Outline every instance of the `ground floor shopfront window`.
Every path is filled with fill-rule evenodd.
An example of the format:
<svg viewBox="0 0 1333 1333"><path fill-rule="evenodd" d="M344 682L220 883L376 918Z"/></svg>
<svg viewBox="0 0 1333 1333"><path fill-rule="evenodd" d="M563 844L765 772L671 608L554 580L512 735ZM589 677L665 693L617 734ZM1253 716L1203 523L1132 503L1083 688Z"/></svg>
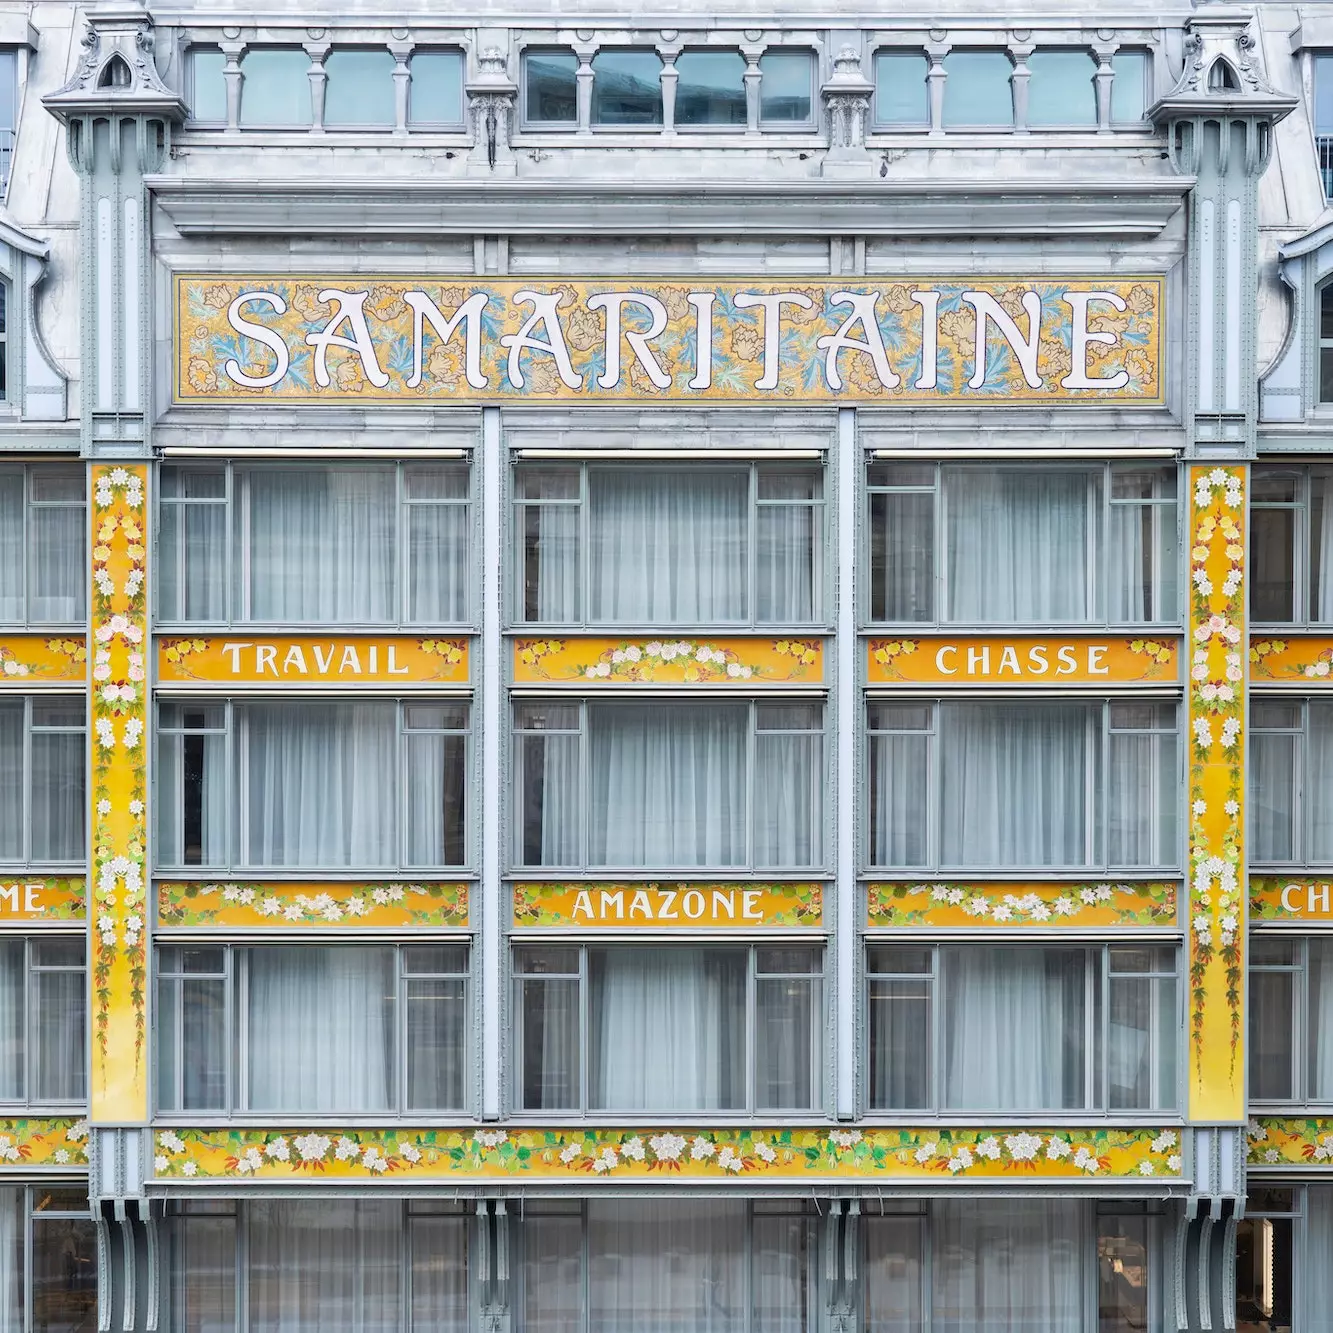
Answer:
<svg viewBox="0 0 1333 1333"><path fill-rule="evenodd" d="M1236 1333L1281 1333L1326 1327L1333 1299L1333 1185L1273 1186L1254 1183L1249 1187L1244 1216L1237 1228L1236 1287Z"/></svg>
<svg viewBox="0 0 1333 1333"><path fill-rule="evenodd" d="M0 1333L70 1333L95 1328L97 1318L97 1267L95 1233L85 1189L35 1184L27 1186L0 1187Z"/></svg>

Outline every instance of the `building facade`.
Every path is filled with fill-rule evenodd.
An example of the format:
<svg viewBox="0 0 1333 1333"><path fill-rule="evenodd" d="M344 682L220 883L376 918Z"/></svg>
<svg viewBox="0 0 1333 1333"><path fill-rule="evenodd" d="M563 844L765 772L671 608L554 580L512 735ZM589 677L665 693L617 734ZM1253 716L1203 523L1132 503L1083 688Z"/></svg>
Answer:
<svg viewBox="0 0 1333 1333"><path fill-rule="evenodd" d="M950 3L925 14L682 3L621 18L596 5L321 9L0 3L0 334L0 1333L507 1330L524 1333L1115 1333L1326 1328L1333 1210L1333 20L1317 5L984 8Z"/></svg>

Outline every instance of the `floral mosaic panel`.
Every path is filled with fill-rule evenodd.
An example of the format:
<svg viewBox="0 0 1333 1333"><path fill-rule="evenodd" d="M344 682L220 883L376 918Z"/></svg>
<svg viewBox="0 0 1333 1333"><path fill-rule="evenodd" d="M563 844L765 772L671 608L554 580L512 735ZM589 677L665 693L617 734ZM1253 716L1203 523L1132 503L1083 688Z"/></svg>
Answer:
<svg viewBox="0 0 1333 1333"><path fill-rule="evenodd" d="M1252 1167L1283 1166L1322 1167L1333 1171L1333 1118L1257 1117L1248 1124L1248 1162Z"/></svg>
<svg viewBox="0 0 1333 1333"><path fill-rule="evenodd" d="M1176 927L1178 884L1170 881L1116 883L1014 882L966 883L937 881L921 883L874 883L867 885L867 923L869 927L927 927L934 928L1021 927Z"/></svg>
<svg viewBox="0 0 1333 1333"><path fill-rule="evenodd" d="M146 469L141 466L94 465L91 477L93 495L91 740L93 779L92 813L91 1052L90 1114L93 1121L137 1121L148 1113L145 994L147 973L146 890L144 875L146 832L146 766L148 707L145 658L147 625Z"/></svg>
<svg viewBox="0 0 1333 1333"><path fill-rule="evenodd" d="M959 1129L879 1128L860 1130L742 1128L732 1129L571 1129L231 1130L156 1130L154 1176L157 1180L347 1180L393 1176L487 1180L531 1177L551 1180L622 1179L877 1179L1106 1180L1147 1179L1180 1180L1183 1166L1178 1131L1167 1129Z"/></svg>
<svg viewBox="0 0 1333 1333"><path fill-rule="evenodd" d="M647 883L615 883L578 881L574 883L522 882L512 885L514 927L637 928L674 929L728 928L819 927L823 925L823 885L817 882Z"/></svg>
<svg viewBox="0 0 1333 1333"><path fill-rule="evenodd" d="M81 635L73 637L50 637L38 635L7 635L0 638L0 688L8 686L21 687L35 683L70 682L84 683L87 676L87 650L85 638Z"/></svg>
<svg viewBox="0 0 1333 1333"><path fill-rule="evenodd" d="M72 923L87 923L87 886L85 877L37 877L26 875L15 878L0 879L0 925L21 924L25 929L33 925Z"/></svg>
<svg viewBox="0 0 1333 1333"><path fill-rule="evenodd" d="M234 929L268 928L349 927L372 929L466 927L468 923L469 884L462 882L295 882L291 881L223 882L160 881L155 886L158 925L165 928L216 927Z"/></svg>
<svg viewBox="0 0 1333 1333"><path fill-rule="evenodd" d="M284 636L246 638L235 635L222 637L163 637L156 641L157 680L164 685L184 683L324 689L332 685L342 688L458 684L469 682L468 640L395 636L370 637Z"/></svg>
<svg viewBox="0 0 1333 1333"><path fill-rule="evenodd" d="M1237 1120L1244 1116L1243 992L1244 988L1244 760L1243 705L1245 685L1245 471L1244 467L1191 467L1188 724L1189 780L1189 1108L1191 1118L1204 1121Z"/></svg>
<svg viewBox="0 0 1333 1333"><path fill-rule="evenodd" d="M1249 909L1251 922L1275 923L1328 922L1333 919L1333 877L1304 875L1290 876L1251 876L1249 880Z"/></svg>
<svg viewBox="0 0 1333 1333"><path fill-rule="evenodd" d="M0 1172L38 1167L87 1167L88 1122L71 1118L22 1118L18 1119L0 1119Z"/></svg>
<svg viewBox="0 0 1333 1333"><path fill-rule="evenodd" d="M391 276L181 275L175 281L176 401L461 402L508 400L763 402L1160 402L1163 392L1161 369L1163 282L1159 276L1059 280L920 278L898 283L850 278L732 281L495 279L462 282ZM1035 357L1025 353L1035 323Z"/></svg>
<svg viewBox="0 0 1333 1333"><path fill-rule="evenodd" d="M977 685L989 688L1007 685L1054 687L1073 685L1171 683L1179 681L1179 642L1174 639L1135 639L1107 636L932 636L923 638L872 639L867 641L867 680L868 684Z"/></svg>
<svg viewBox="0 0 1333 1333"><path fill-rule="evenodd" d="M1252 680L1306 686L1333 685L1333 640L1326 637L1302 636L1293 639L1251 638L1249 645L1250 676Z"/></svg>
<svg viewBox="0 0 1333 1333"><path fill-rule="evenodd" d="M514 641L513 679L516 684L555 682L589 685L702 685L753 686L757 684L800 682L820 685L824 679L824 642L819 639L761 639L757 638L701 639L653 638L627 640L583 637L574 639L518 639Z"/></svg>

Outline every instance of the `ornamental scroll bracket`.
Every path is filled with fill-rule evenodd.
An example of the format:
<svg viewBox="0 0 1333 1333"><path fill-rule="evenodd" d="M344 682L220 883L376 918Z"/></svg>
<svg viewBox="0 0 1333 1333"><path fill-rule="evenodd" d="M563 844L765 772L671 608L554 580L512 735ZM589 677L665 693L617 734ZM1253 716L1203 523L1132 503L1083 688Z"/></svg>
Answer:
<svg viewBox="0 0 1333 1333"><path fill-rule="evenodd" d="M495 175L516 175L516 161L511 144L511 131L517 86L509 76L505 54L497 47L487 47L478 56L478 75L467 83L468 115L473 134L473 145L468 164L468 174Z"/></svg>
<svg viewBox="0 0 1333 1333"><path fill-rule="evenodd" d="M823 177L856 178L873 175L873 165L866 146L873 86L862 71L860 54L852 46L843 46L835 58L833 76L822 86L821 95L827 112L829 144L821 169Z"/></svg>

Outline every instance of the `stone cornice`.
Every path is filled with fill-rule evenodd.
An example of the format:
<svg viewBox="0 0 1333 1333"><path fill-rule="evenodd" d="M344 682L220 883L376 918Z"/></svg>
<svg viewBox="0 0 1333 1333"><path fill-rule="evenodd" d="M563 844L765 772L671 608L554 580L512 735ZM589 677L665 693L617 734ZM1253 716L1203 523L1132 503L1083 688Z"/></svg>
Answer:
<svg viewBox="0 0 1333 1333"><path fill-rule="evenodd" d="M1080 180L1019 181L935 180L851 183L802 180L746 183L535 182L198 179L152 174L145 181L171 222L184 235L236 234L375 235L485 233L615 235L744 234L1093 236L1153 236L1159 234L1194 184L1187 176L1132 181Z"/></svg>

